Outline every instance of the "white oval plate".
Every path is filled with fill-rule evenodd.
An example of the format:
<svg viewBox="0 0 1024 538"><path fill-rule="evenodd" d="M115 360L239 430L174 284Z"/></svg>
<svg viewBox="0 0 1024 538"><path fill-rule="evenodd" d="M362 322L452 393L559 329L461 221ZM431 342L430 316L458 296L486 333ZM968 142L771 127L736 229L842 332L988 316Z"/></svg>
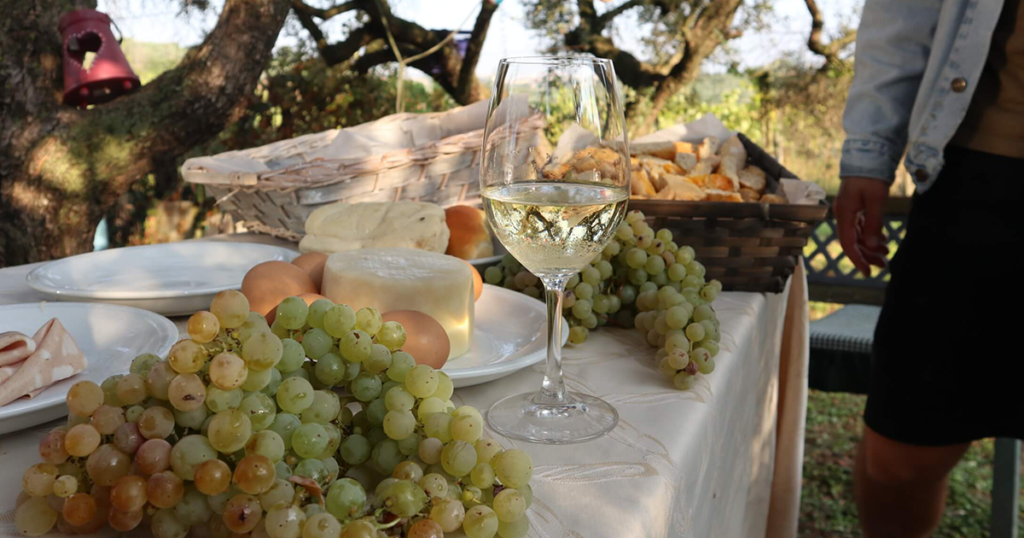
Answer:
<svg viewBox="0 0 1024 538"><path fill-rule="evenodd" d="M452 380L455 387L466 387L495 380L545 360L546 356L546 307L544 302L521 293L485 283L481 297L475 304L473 344L466 354L448 361L442 369ZM569 329L567 322L562 319L562 346L567 341Z"/></svg>
<svg viewBox="0 0 1024 538"><path fill-rule="evenodd" d="M68 414L65 402L67 391L74 383L85 379L100 383L108 377L126 372L135 357L145 351L164 357L179 337L179 331L171 321L164 317L144 310L114 305L79 303L29 303L0 306L0 331L17 331L31 336L48 320L56 317L71 335L87 359L88 365L85 371L52 385L32 399L22 398L0 408L0 434L23 429L50 421Z"/></svg>
<svg viewBox="0 0 1024 538"><path fill-rule="evenodd" d="M226 289L239 289L246 272L257 264L271 260L292 261L299 253L281 247L247 243L207 241L182 242L112 249L69 257L45 264L33 270L26 278L29 286L55 300L108 303L141 308L166 315L186 315L208 308L213 296Z"/></svg>

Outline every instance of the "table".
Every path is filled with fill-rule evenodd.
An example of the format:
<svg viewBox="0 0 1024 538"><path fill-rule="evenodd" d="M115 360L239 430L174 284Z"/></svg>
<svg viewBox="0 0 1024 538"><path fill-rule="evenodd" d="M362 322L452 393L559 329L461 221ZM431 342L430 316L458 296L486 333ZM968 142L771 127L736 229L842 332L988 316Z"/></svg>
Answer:
<svg viewBox="0 0 1024 538"><path fill-rule="evenodd" d="M565 348L564 375L568 389L598 395L617 407L620 423L608 436L580 445L546 446L510 441L488 430L488 435L500 440L504 446L527 449L535 461L534 502L529 511L532 538L675 537L742 537L793 538L797 528L806 403L808 351L807 286L802 263L798 266L782 294L724 292L715 303L723 336L715 373L699 379L693 391L676 391L655 368L652 350L635 330L605 328L591 333L586 344ZM8 485L0 491L0 537L16 537L13 512L23 470L37 461L36 442L58 422L0 437L0 482ZM484 410L505 395L538 389L542 377L543 363L497 381L456 391L452 400ZM41 298L24 284L24 277L34 266L0 269L0 304L37 301ZM235 240L270 242L265 237L233 236ZM175 320L184 333L184 319Z"/></svg>

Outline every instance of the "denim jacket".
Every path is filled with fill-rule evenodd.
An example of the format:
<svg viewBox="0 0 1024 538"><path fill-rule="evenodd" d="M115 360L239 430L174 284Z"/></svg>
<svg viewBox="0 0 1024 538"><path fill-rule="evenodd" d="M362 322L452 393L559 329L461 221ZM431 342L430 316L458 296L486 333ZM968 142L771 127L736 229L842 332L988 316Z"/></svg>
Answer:
<svg viewBox="0 0 1024 538"><path fill-rule="evenodd" d="M843 146L840 175L872 177L891 183L900 160L906 150L905 166L914 178L918 192L924 192L933 184L943 165L943 151L964 118L987 58L991 40L1004 0L866 0L857 37L854 76L844 114L844 126L847 136Z"/></svg>

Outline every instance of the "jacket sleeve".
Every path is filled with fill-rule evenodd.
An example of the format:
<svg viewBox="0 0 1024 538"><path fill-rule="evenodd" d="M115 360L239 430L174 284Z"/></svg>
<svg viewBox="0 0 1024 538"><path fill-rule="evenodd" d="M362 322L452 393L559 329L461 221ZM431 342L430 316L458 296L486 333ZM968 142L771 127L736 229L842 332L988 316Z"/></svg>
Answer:
<svg viewBox="0 0 1024 538"><path fill-rule="evenodd" d="M843 144L840 177L858 176L875 178L891 183L906 146L910 116L928 60L943 0L866 0L856 41L855 74L848 96L843 121L847 137Z"/></svg>

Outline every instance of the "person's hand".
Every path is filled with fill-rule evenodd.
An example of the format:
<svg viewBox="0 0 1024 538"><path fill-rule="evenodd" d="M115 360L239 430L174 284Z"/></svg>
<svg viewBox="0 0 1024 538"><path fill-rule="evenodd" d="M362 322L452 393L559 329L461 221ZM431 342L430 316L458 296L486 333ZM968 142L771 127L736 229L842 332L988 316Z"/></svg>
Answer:
<svg viewBox="0 0 1024 538"><path fill-rule="evenodd" d="M887 241L882 231L883 225L883 205L888 196L889 185L877 179L861 177L847 177L842 180L840 189L832 207L836 218L840 242L845 254L866 277L871 275L870 265L881 267L886 265Z"/></svg>

